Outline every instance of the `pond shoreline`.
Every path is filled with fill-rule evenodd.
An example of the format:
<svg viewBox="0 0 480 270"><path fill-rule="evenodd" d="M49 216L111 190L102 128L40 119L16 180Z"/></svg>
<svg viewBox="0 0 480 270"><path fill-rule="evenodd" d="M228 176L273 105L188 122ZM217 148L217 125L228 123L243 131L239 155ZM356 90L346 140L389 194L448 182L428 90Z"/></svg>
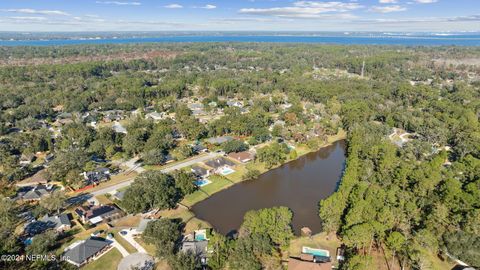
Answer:
<svg viewBox="0 0 480 270"><path fill-rule="evenodd" d="M343 173L345 158L345 151L344 140L340 139L324 145L316 151L310 151L293 160L279 165L263 173L257 179L240 181L229 185L204 199L197 202L190 207L190 211L199 219L209 221L210 225L220 231L226 234L225 227L238 227L239 219L243 220L243 215L246 211L277 206L288 206L294 213L293 227L298 234L300 224L313 227L314 231L319 231L320 221L313 218L318 216L318 202L334 193ZM219 220L223 220L224 225L219 226ZM235 221L235 226L231 224Z"/></svg>
<svg viewBox="0 0 480 270"><path fill-rule="evenodd" d="M180 202L180 205L189 209L196 204L201 202L207 199L217 193L223 191L232 187L240 183L248 181L254 181L270 171L274 170L286 165L299 159L309 154L314 153L320 151L325 148L329 147L341 141L345 141L347 139L345 131L341 130L335 135L329 136L326 143L320 146L318 149L314 150L308 149L308 151L303 152L299 154L295 159L288 159L283 163L275 165L270 168L262 170L258 177L255 179L240 179L239 181L235 181L231 180L224 176L219 176L215 177L225 179L230 183L222 187L214 192L210 193L208 197L197 200L192 201L194 202L189 202L185 199ZM199 191L203 190L199 187Z"/></svg>

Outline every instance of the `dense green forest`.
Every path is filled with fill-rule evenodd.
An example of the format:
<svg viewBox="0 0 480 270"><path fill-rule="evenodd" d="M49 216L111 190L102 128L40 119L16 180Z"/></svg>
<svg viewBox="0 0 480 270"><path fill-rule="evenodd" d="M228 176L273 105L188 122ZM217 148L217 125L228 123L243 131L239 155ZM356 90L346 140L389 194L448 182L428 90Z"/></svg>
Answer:
<svg viewBox="0 0 480 270"><path fill-rule="evenodd" d="M20 165L20 156L43 151L55 152L56 159L49 166L50 178L70 184L89 164L92 156L110 158L117 154L130 157L141 153L147 164L160 164L171 150L183 158L192 155L191 149L178 148L174 139L177 132L192 140L223 135L252 136L251 144L264 142L278 130L268 131L267 127L272 124L271 113L279 113L277 105L284 103L283 96L293 105L281 117L290 125L313 125L303 111L303 104L311 104L317 107L320 127L327 134L335 134L339 126L348 132L347 164L337 193L319 203L319 213L325 231L337 234L347 247L346 260L341 269L371 269L372 251L385 249L392 253L400 265L412 269L429 269L428 256L450 254L474 266L480 266L480 67L465 59L480 59L480 48L429 47L239 44L195 44L97 45L53 47L0 47L0 176L3 195L10 195L12 184L32 174L32 168ZM246 217L239 240L234 245L222 236L215 240L229 255L218 255L214 269L222 269L228 256L231 269L259 269L278 266L280 252L290 237L291 232L275 232L272 226L261 228L262 213L256 213ZM85 115L111 110L134 111L152 106L156 111L176 114L176 120L163 120L157 123L139 119L127 127L128 134L120 134L106 128L94 129L86 125ZM214 101L223 107L221 96L253 102L250 112L244 115L237 108L225 108L225 115L205 125L196 120L181 100L202 95L205 104ZM14 218L10 206L0 210L5 221L0 224L0 251L12 250L10 235ZM56 136L44 125L59 119L59 105L63 114L72 114L75 121L64 126L61 136ZM179 197L195 188L187 185L174 189L171 176L160 181L171 189L172 196L157 204L174 204ZM415 135L414 139L400 147L392 143L388 137L394 127ZM282 146L261 152L260 156L274 165ZM136 201L127 207L135 212L151 209L148 201ZM175 224L159 224L157 230L167 230ZM133 188L126 196L138 199ZM173 258L173 264L182 262L186 258ZM146 175L143 182L156 186ZM232 151L243 146L230 143ZM287 216L288 209L274 209ZM299 134L288 134L292 138Z"/></svg>

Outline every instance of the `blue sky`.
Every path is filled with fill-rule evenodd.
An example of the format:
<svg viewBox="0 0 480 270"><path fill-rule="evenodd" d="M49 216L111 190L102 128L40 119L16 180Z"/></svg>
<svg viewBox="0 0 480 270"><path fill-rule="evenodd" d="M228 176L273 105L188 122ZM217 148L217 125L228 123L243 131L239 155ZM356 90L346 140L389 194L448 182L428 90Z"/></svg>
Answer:
<svg viewBox="0 0 480 270"><path fill-rule="evenodd" d="M480 31L480 0L349 0L315 1L280 0L235 0L231 1L209 0L52 0L2 0L0 4L0 31L176 31L199 30L240 31L265 30L284 31Z"/></svg>

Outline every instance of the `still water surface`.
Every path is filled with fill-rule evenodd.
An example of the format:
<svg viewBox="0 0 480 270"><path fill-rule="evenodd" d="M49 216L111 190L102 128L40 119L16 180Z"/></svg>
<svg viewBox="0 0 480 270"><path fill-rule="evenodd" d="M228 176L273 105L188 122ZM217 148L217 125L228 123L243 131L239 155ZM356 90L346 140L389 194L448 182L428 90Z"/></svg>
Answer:
<svg viewBox="0 0 480 270"><path fill-rule="evenodd" d="M339 141L316 152L308 154L262 175L258 179L240 183L213 195L209 198L191 207L197 217L210 223L221 233L227 234L239 228L247 211L278 206L287 206L294 212L293 225L295 233L299 234L300 229L305 226L311 228L314 233L320 231L321 225L318 213L318 204L319 200L327 197L334 192L341 177L345 161L345 141Z"/></svg>

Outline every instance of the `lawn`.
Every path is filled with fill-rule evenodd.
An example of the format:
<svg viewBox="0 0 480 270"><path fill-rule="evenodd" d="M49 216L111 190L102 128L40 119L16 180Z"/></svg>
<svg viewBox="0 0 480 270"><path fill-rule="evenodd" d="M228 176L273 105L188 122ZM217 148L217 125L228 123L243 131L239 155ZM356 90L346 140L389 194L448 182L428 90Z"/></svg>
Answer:
<svg viewBox="0 0 480 270"><path fill-rule="evenodd" d="M209 228L212 226L206 222L199 219L194 216L194 213L184 208L178 207L177 209L167 210L162 211L159 213L161 217L173 219L182 219L182 221L186 223L185 232L186 233L190 233L200 228Z"/></svg>
<svg viewBox="0 0 480 270"><path fill-rule="evenodd" d="M100 196L96 196L96 198L100 204L106 205L114 203L105 195L98 195Z"/></svg>
<svg viewBox="0 0 480 270"><path fill-rule="evenodd" d="M221 176L213 175L208 178L212 183L202 187L198 190L191 194L186 196L180 203L189 207L200 201L204 200L213 194L217 192L233 185L234 183Z"/></svg>
<svg viewBox="0 0 480 270"><path fill-rule="evenodd" d="M141 216L139 215L127 215L118 220L113 223L114 227L131 228L136 227L139 225L141 218Z"/></svg>
<svg viewBox="0 0 480 270"><path fill-rule="evenodd" d="M81 269L86 270L116 270L119 263L122 259L123 258L120 252L115 248L113 248L105 254L103 254L100 258L96 260L91 262Z"/></svg>
<svg viewBox="0 0 480 270"><path fill-rule="evenodd" d="M156 252L156 248L155 245L151 244L149 244L145 243L141 237L134 237L135 241L143 247L147 252L149 254L153 256L154 256Z"/></svg>
<svg viewBox="0 0 480 270"><path fill-rule="evenodd" d="M303 246L308 246L314 248L319 248L329 250L332 259L336 257L336 250L341 244L341 243L334 234L333 236L331 235L327 240L327 234L325 233L314 234L312 237L298 237L294 239L290 242L289 252L289 256L300 256Z"/></svg>

